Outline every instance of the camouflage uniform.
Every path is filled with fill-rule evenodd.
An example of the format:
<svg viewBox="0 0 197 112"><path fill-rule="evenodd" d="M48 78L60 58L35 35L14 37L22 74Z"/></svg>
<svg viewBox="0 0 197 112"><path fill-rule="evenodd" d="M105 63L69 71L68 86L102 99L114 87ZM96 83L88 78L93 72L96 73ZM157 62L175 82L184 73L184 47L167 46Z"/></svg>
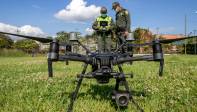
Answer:
<svg viewBox="0 0 197 112"><path fill-rule="evenodd" d="M128 11L125 9L121 9L120 11L116 13L116 34L118 38L118 46L119 46L125 42L126 42L126 38L128 37L125 36L125 32L131 32L130 27L131 23L130 19L130 15ZM125 46L124 45L122 49L122 53L123 53L127 52L127 47Z"/></svg>
<svg viewBox="0 0 197 112"><path fill-rule="evenodd" d="M131 32L130 29L131 22L130 21L130 16L129 12L125 9L122 9L122 10L116 13L116 32L119 38L120 42L121 45L125 40L125 39L127 37L123 36L123 33L127 31L130 32Z"/></svg>

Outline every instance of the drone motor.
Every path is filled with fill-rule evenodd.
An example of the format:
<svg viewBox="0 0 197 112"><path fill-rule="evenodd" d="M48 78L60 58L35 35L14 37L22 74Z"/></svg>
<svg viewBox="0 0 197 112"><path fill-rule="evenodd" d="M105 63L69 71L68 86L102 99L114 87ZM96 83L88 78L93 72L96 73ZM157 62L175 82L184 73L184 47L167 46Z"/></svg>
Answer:
<svg viewBox="0 0 197 112"><path fill-rule="evenodd" d="M156 62L157 61L163 60L163 55L162 46L160 42L156 40L152 42L155 44L152 45L153 51L153 58Z"/></svg>
<svg viewBox="0 0 197 112"><path fill-rule="evenodd" d="M50 43L50 46L48 55L48 59L53 60L58 60L59 54L59 45L58 41L54 39L53 42Z"/></svg>

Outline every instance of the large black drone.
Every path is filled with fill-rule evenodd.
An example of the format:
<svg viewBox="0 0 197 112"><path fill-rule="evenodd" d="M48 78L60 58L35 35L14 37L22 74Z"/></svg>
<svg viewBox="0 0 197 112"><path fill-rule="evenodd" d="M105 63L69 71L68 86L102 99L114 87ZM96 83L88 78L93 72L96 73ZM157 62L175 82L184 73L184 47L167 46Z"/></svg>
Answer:
<svg viewBox="0 0 197 112"><path fill-rule="evenodd" d="M72 44L64 43L59 43L58 40L54 39L43 38L23 35L4 32L0 32L0 33L26 38L38 41L44 43L50 43L50 46L48 54L48 73L49 77L53 77L53 75L52 62L63 61L74 61L83 62L85 65L80 75L78 75L78 82L75 91L73 92L70 104L68 108L68 112L72 111L74 102L76 100L83 78L94 78L101 84L109 83L110 78L114 78L116 79L116 83L115 88L112 93L112 99L116 101L117 106L122 107L128 106L128 104L130 100L134 103L130 89L126 80L126 75L123 71L122 66L122 64L129 62L140 61L153 61L160 62L159 72L159 76L162 76L163 72L164 62L164 58L162 48L162 44L166 44L171 43L177 41L194 38L196 38L196 36L175 39L163 40L156 39L151 42L142 44L135 44L127 42L126 42L119 46L115 51L111 52L102 53L96 52L92 52L83 45L76 39L77 35L76 33L70 33L70 41L78 43L81 46L86 50L86 55L84 55L77 53L72 53ZM133 48L137 47L141 47L142 46L152 46L153 53L152 55L134 56L129 53L130 52L131 52ZM61 47L65 47L65 54L61 55L59 52L60 45ZM126 46L128 52L124 53L120 52L120 49L124 46ZM93 68L91 72L87 73L86 72L88 65L92 66L92 68ZM124 86L125 90L120 92L119 87L120 86ZM119 70L120 71L114 71L114 66L118 66Z"/></svg>

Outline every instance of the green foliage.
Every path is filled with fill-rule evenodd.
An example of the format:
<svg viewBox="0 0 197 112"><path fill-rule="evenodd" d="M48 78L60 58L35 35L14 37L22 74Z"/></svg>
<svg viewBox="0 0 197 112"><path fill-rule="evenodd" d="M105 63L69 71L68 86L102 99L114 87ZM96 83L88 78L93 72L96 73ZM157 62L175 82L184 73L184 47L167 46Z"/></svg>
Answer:
<svg viewBox="0 0 197 112"><path fill-rule="evenodd" d="M137 28L134 32L134 37L138 43L143 43L148 41L153 40L153 36L152 33L148 30L150 29L141 28Z"/></svg>
<svg viewBox="0 0 197 112"><path fill-rule="evenodd" d="M136 41L134 42L139 44L152 41L154 38L155 37L151 34L153 33L148 30L150 29L141 28L137 28L134 32L134 37ZM134 52L142 53L151 51L150 50L150 48L146 46L144 47L140 47L139 49L135 49L136 51Z"/></svg>
<svg viewBox="0 0 197 112"><path fill-rule="evenodd" d="M60 41L58 42L62 42L67 43L69 40L69 33L62 31L57 33L57 39Z"/></svg>
<svg viewBox="0 0 197 112"><path fill-rule="evenodd" d="M54 78L52 79L47 78L47 65L46 58L40 57L33 58L29 57L17 58L4 58L0 57L0 105L0 110L3 112L17 112L21 111L26 112L34 111L39 112L63 112L67 110L67 107L70 102L70 93L72 93L76 86L76 76L82 69L81 63L71 62L69 66L65 66L65 62L59 62L54 64ZM196 56L175 55L166 57L164 73L164 77L158 77L158 63L152 62L135 62L132 66L128 65L124 65L123 67L126 73L134 72L134 78L130 80L128 77L129 86L133 91L134 100L143 108L145 112L197 112L197 77ZM77 99L74 105L74 112L116 112L115 108L111 100L111 90L113 90L116 82L112 79L109 84L103 85L99 85L94 79L84 79ZM136 107L131 102L125 112L137 112Z"/></svg>
<svg viewBox="0 0 197 112"><path fill-rule="evenodd" d="M53 39L54 38L50 36L46 37L49 39Z"/></svg>
<svg viewBox="0 0 197 112"><path fill-rule="evenodd" d="M13 45L13 40L9 37L5 35L1 34L0 35L0 48L11 48Z"/></svg>
<svg viewBox="0 0 197 112"><path fill-rule="evenodd" d="M188 44L186 45L187 51L186 49L188 55L189 54L195 54L195 49L197 54L197 48L196 50L197 43L195 44ZM185 45L182 46L185 48Z"/></svg>
<svg viewBox="0 0 197 112"><path fill-rule="evenodd" d="M28 53L32 52L33 51L34 51L39 48L39 46L34 40L24 39L22 40L18 40L15 44L15 48L22 50Z"/></svg>
<svg viewBox="0 0 197 112"><path fill-rule="evenodd" d="M12 49L0 49L0 57L23 57L28 56L26 53L20 50Z"/></svg>

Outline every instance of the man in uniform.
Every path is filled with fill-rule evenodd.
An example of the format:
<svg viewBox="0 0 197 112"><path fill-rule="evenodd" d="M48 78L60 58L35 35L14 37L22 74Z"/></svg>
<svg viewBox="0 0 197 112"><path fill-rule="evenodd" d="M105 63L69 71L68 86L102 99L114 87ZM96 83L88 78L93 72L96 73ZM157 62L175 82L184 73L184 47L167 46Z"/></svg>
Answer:
<svg viewBox="0 0 197 112"><path fill-rule="evenodd" d="M114 2L112 5L112 8L115 12L116 10L116 34L118 37L119 41L119 45L124 44L122 43L126 42L126 39L131 31L130 28L131 23L130 19L130 15L128 11L128 10L125 9L121 7L119 3L118 2ZM124 54L126 51L126 46L124 46L122 50Z"/></svg>
<svg viewBox="0 0 197 112"><path fill-rule="evenodd" d="M96 32L98 39L98 51L101 53L106 52L110 52L111 50L112 41L111 43L112 37L112 31L114 27L113 19L109 16L107 14L107 9L104 7L102 7L100 11L101 15L98 17L96 19L92 26L92 27Z"/></svg>

